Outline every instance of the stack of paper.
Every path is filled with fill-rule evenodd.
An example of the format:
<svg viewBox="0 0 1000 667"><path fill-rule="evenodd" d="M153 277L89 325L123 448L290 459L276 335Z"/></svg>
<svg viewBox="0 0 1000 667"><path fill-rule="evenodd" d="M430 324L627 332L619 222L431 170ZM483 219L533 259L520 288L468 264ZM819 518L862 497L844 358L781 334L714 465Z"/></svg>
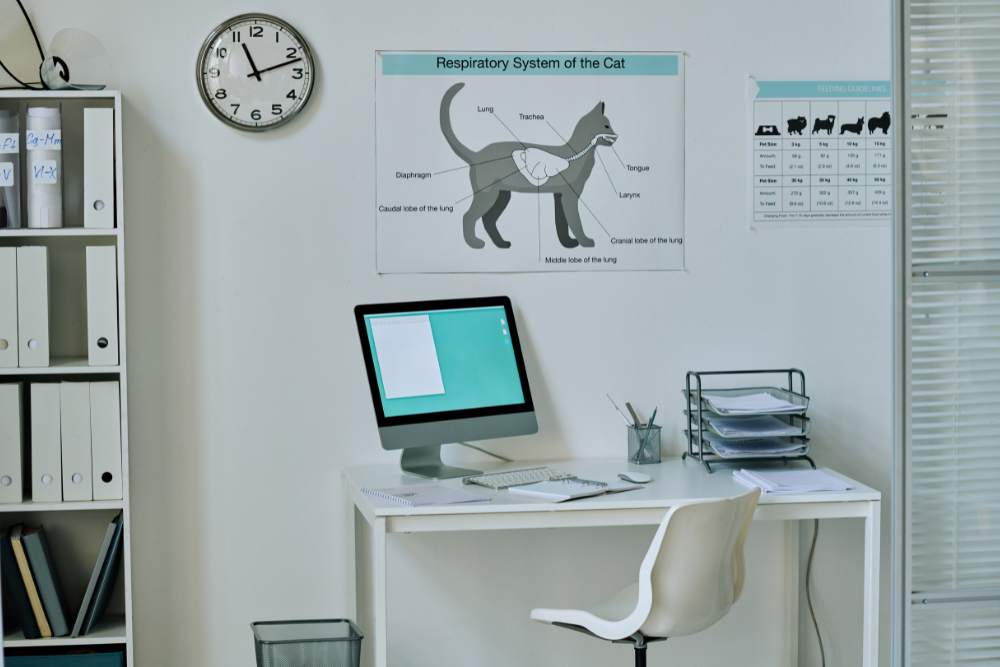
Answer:
<svg viewBox="0 0 1000 667"><path fill-rule="evenodd" d="M758 416L760 417L741 418L708 417L709 424L721 435L728 437L755 437L778 436L791 436L802 435L802 429L788 424L773 416Z"/></svg>
<svg viewBox="0 0 1000 667"><path fill-rule="evenodd" d="M806 411L806 406L796 405L767 393L760 393L742 396L704 396L715 411L721 414L732 414L736 415L776 413L801 413Z"/></svg>
<svg viewBox="0 0 1000 667"><path fill-rule="evenodd" d="M748 455L759 456L796 456L806 453L807 443L792 443L776 438L756 438L731 441L718 438L707 437L713 448L722 458L735 458Z"/></svg>
<svg viewBox="0 0 1000 667"><path fill-rule="evenodd" d="M754 471L743 469L733 473L734 478L748 485L761 488L764 493L794 493L824 491L844 491L852 489L851 485L820 470L774 471Z"/></svg>

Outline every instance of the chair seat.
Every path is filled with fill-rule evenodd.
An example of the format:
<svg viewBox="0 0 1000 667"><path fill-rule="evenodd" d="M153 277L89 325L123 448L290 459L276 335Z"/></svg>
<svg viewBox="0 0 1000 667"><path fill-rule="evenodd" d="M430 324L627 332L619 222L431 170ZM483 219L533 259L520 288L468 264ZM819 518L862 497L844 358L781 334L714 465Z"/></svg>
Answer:
<svg viewBox="0 0 1000 667"><path fill-rule="evenodd" d="M639 596L639 583L637 582L603 601L592 606L585 610L537 608L531 611L530 619L547 624L558 623L579 626L599 637L610 640L618 640L627 638L639 630L641 619L630 619L636 613Z"/></svg>

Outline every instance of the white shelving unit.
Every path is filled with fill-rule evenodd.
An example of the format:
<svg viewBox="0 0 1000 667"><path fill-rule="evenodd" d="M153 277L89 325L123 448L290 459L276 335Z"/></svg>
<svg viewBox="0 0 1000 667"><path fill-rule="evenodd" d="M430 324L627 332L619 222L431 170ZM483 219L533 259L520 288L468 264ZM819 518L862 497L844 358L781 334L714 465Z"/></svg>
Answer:
<svg viewBox="0 0 1000 667"><path fill-rule="evenodd" d="M0 91L0 109L19 103L22 113L25 107L59 102L63 108L64 229L0 229L0 247L43 245L49 248L50 290L50 366L45 368L0 368L0 381L55 381L61 378L80 380L118 380L120 384L123 500L34 504L30 499L30 490L21 504L0 504L0 525L6 526L22 522L45 525L56 566L74 620L97 557L108 522L120 511L123 515L123 561L115 591L107 613L92 634L77 638L64 637L28 640L23 637L11 609L4 608L3 648L48 648L60 652L72 646L125 645L127 666L133 664L130 507L125 276L125 257L121 94L117 91L90 92ZM113 245L117 248L118 286L119 365L114 367L89 367L87 358L86 333L85 247L89 245ZM115 116L115 229L83 228L83 107L113 108Z"/></svg>

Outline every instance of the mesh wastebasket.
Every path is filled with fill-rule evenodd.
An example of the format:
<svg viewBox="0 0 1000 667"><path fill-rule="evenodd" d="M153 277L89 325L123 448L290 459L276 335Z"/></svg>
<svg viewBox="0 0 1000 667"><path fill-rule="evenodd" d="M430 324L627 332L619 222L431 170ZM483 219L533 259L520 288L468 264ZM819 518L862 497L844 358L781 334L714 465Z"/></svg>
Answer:
<svg viewBox="0 0 1000 667"><path fill-rule="evenodd" d="M256 622L251 624L254 633L257 667L359 667L363 635L351 620L345 619L313 620Z"/></svg>

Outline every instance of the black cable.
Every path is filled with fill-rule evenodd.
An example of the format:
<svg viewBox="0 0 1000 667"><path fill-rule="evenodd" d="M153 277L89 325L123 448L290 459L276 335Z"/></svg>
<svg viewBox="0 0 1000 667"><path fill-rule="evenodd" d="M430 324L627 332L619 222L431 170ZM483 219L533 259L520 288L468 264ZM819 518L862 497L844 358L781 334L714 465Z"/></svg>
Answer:
<svg viewBox="0 0 1000 667"><path fill-rule="evenodd" d="M821 667L825 667L825 654L822 640L819 628L812 604L811 600L810 585L810 579L812 563L818 534L819 521L815 518L814 523L814 533L809 554L807 563L806 582L806 589L807 601L809 610L817 636L818 641L821 654Z"/></svg>
<svg viewBox="0 0 1000 667"><path fill-rule="evenodd" d="M44 53L32 22L21 0L15 0L20 8L34 39L39 52L40 58L44 63ZM19 89L34 90L45 90L44 86L37 88L30 84L24 82L11 72L1 60L0 66L7 75L20 85L20 88L14 87L2 88L5 90L15 90Z"/></svg>
<svg viewBox="0 0 1000 667"><path fill-rule="evenodd" d="M20 85L20 87L11 87L6 89L16 89L37 90L41 90L41 88L34 88L28 84L22 81L8 69L4 63L0 60L0 66L7 75Z"/></svg>
<svg viewBox="0 0 1000 667"><path fill-rule="evenodd" d="M22 12L33 36L41 59L44 61L45 58L43 50L33 25L24 6L20 0L16 0L16 1Z"/></svg>

